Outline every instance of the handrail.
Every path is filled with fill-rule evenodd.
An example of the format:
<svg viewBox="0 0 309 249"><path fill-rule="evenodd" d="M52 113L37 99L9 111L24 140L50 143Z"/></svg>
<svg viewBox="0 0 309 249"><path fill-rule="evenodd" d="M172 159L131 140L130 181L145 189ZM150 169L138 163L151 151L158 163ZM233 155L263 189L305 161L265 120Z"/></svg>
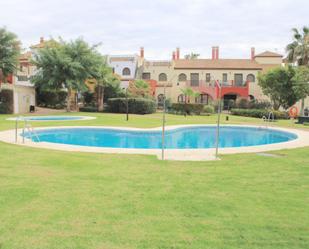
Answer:
<svg viewBox="0 0 309 249"><path fill-rule="evenodd" d="M19 142L18 141L18 133L19 121L24 121L24 125L22 129L22 143L25 143L25 130L27 129L29 133L33 135L37 138L38 142L40 142L40 140L38 136L34 131L33 127L29 124L27 119L22 116L20 116L16 118L15 123L15 143Z"/></svg>
<svg viewBox="0 0 309 249"><path fill-rule="evenodd" d="M269 112L268 117L268 122L270 122L270 118L272 118L272 122L274 122L274 114L271 110L271 112Z"/></svg>

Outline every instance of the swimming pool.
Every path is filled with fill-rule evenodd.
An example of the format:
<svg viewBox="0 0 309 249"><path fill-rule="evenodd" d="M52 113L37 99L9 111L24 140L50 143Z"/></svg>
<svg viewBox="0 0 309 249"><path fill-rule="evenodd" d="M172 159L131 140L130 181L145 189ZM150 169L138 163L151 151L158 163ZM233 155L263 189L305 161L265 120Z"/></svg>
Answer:
<svg viewBox="0 0 309 249"><path fill-rule="evenodd" d="M66 121L83 120L88 120L95 119L95 117L85 116L66 116L58 115L60 116L53 115L55 116L26 116L11 118L6 119L9 120L13 120L15 121L17 119L21 121L25 120L30 121Z"/></svg>
<svg viewBox="0 0 309 249"><path fill-rule="evenodd" d="M77 128L71 127L69 128L53 128L36 130L35 134L33 133L25 133L25 137L35 142L43 142L72 145L93 147L116 148L154 149L161 149L162 134L160 130L139 130L104 128L79 127ZM242 126L222 126L220 129L220 137L219 148L225 148L263 145L287 142L296 139L297 135L293 133L269 128L250 127ZM211 148L215 147L216 137L216 126L190 126L171 129L168 129L165 134L165 148L170 149L198 149Z"/></svg>

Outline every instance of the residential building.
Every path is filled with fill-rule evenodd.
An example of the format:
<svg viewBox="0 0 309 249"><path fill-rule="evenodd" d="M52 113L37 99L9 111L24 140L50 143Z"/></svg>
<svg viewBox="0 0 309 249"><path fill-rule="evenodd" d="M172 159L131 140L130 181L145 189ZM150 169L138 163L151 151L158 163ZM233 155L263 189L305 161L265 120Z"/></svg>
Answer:
<svg viewBox="0 0 309 249"><path fill-rule="evenodd" d="M8 77L7 83L1 83L1 89L9 89L13 91L13 110L14 114L21 114L30 112L30 106L35 106L36 100L35 88L33 84L32 84L30 80L31 76L35 73L35 67L32 65L30 60L32 55L31 52L26 52L20 56L19 61L19 68L15 74Z"/></svg>
<svg viewBox="0 0 309 249"><path fill-rule="evenodd" d="M185 102L185 97L182 92L182 89L189 87L200 93L200 97L193 100L188 100L191 102L207 104L209 101L218 99L220 92L216 80L221 86L221 96L224 100L226 106L230 100L235 100L240 98L264 100L268 98L263 94L258 84L258 72L264 72L275 67L281 66L282 62L282 55L268 51L255 55L255 49L251 48L250 58L246 59L223 59L219 58L219 47L212 47L212 58L208 59L182 59L180 56L180 49L178 48L173 52L171 60L163 61L152 61L142 58L142 71L137 76L142 79L156 81L155 95L158 102L162 101L164 88L165 88L166 96L174 102ZM144 56L144 48L142 53Z"/></svg>

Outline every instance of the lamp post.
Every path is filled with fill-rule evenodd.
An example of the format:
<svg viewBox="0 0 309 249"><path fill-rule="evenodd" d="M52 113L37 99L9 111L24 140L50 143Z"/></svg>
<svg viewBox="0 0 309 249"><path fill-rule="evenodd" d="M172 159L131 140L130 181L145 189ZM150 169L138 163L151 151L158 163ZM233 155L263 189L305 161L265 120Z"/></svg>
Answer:
<svg viewBox="0 0 309 249"><path fill-rule="evenodd" d="M216 139L216 149L215 156L217 160L218 158L218 152L220 137L220 123L221 107L221 93L222 88L218 81L216 81L217 86L219 89L218 106L217 122Z"/></svg>
<svg viewBox="0 0 309 249"><path fill-rule="evenodd" d="M162 160L164 160L164 156L165 142L165 122L166 122L165 118L166 102L166 87L164 83L163 101L163 110L162 127L162 153L161 151Z"/></svg>
<svg viewBox="0 0 309 249"><path fill-rule="evenodd" d="M126 105L126 121L130 120L129 119L129 111L128 96L128 86L127 88L123 88L123 90L125 90Z"/></svg>

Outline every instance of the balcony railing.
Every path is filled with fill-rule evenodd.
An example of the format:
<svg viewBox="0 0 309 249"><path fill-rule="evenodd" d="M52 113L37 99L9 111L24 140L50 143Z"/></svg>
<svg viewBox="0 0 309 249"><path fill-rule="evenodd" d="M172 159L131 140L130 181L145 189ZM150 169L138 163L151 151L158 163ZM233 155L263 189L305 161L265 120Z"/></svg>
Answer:
<svg viewBox="0 0 309 249"><path fill-rule="evenodd" d="M216 88L216 82L213 80L208 82L204 80L188 80L186 83L187 87L191 87L193 88L197 87ZM244 87L244 88L248 86L248 82L244 81L243 82L239 82L235 83L234 81L222 82L222 81L218 83L223 87Z"/></svg>

